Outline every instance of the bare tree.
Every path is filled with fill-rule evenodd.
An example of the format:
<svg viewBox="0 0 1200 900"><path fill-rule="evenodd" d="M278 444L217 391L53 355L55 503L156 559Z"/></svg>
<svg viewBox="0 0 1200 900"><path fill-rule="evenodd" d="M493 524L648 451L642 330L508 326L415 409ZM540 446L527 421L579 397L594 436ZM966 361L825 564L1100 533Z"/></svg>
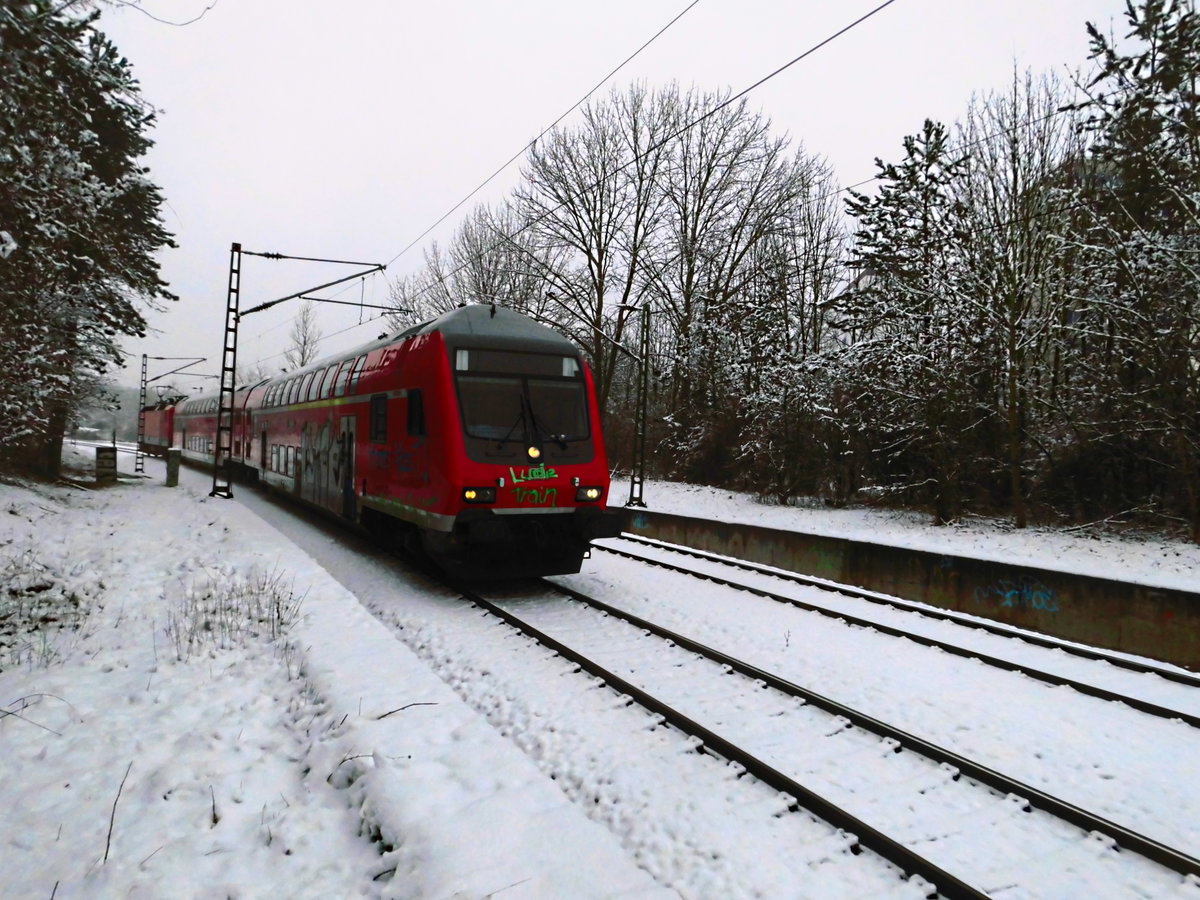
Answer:
<svg viewBox="0 0 1200 900"><path fill-rule="evenodd" d="M1072 118L1059 114L1067 100L1058 82L1051 78L1014 74L1009 92L975 99L960 130L960 144L973 148L959 191L969 222L964 235L963 291L978 327L973 340L990 362L976 404L994 416L1004 437L1003 461L1006 465L1015 527L1027 526L1025 468L1028 436L1046 399L1039 394L1049 381L1042 374L1050 367L1053 339L1062 317L1066 246L1061 237L1067 230L1074 199L1061 189L1068 162L1080 153L1079 140ZM980 455L989 455L987 447L979 447Z"/></svg>
<svg viewBox="0 0 1200 900"><path fill-rule="evenodd" d="M544 279L552 300L560 309L554 315L586 350L593 364L601 407L606 409L631 308L640 298L639 267L656 220L656 204L662 197L655 184L671 122L663 113L663 106L639 84L622 93L614 91L606 102L586 105L581 125L576 130L555 130L530 149L524 172L526 184L518 191L518 203L534 243Z"/></svg>
<svg viewBox="0 0 1200 900"><path fill-rule="evenodd" d="M303 367L315 360L322 333L316 322L316 315L313 301L305 300L294 320L290 334L292 345L284 352L284 357L290 369L295 370Z"/></svg>

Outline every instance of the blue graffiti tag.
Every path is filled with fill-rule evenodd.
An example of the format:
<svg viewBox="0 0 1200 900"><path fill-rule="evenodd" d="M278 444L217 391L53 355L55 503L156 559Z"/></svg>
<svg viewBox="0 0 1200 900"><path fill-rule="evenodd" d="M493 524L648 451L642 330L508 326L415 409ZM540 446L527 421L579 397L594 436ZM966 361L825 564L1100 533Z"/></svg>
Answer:
<svg viewBox="0 0 1200 900"><path fill-rule="evenodd" d="M993 598L999 598L1001 607L1056 613L1062 611L1057 593L1033 576L1023 576L1016 580L1002 579L990 585L977 587L974 593L975 603L986 603Z"/></svg>

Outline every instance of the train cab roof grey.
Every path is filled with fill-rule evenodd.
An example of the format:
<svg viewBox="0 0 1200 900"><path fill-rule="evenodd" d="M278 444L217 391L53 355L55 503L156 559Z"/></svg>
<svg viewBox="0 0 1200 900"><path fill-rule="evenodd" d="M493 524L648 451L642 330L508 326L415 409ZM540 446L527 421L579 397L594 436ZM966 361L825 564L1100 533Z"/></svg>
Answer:
<svg viewBox="0 0 1200 900"><path fill-rule="evenodd" d="M579 350L571 341L552 329L514 310L488 304L476 304L455 309L433 320L414 327L399 337L415 334L441 333L449 345L460 347L508 347L543 352L576 355Z"/></svg>

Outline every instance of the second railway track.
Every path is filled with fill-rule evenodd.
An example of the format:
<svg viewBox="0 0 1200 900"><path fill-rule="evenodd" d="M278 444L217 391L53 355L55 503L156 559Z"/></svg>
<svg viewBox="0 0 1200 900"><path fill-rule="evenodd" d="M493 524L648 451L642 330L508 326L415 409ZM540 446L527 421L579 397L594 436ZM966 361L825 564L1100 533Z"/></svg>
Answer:
<svg viewBox="0 0 1200 900"><path fill-rule="evenodd" d="M844 585L837 584L647 540L627 536L596 548L601 551L716 583L896 637L901 637L951 654L977 659L998 668L1021 673L1054 686L1066 686L1090 696L1127 705L1150 715L1181 721L1200 729L1200 676L1187 672L1062 641ZM1151 699L1131 686L1114 688L1064 672L1061 660L1055 660L1051 653L1116 667L1118 672L1166 681L1156 692L1179 700ZM879 608L888 607L908 614L910 618L955 626L960 634L933 636L932 629L899 622L899 616L851 611L845 604L820 602L794 592L795 585L819 590L831 598L850 597ZM989 651L990 645L972 636L972 632L1010 643L1028 645L1029 653L1013 653L1011 647ZM689 556L698 561L688 565L681 561ZM1090 674L1108 675L1091 667Z"/></svg>
<svg viewBox="0 0 1200 900"><path fill-rule="evenodd" d="M769 785L792 794L801 806L858 836L864 846L937 885L943 896L981 896L1022 886L1029 896L1151 897L1178 887L1184 878L1200 879L1200 860L840 704L569 589L547 586L546 596L483 597L467 591L472 600L592 672ZM889 823L886 831L869 823L883 819Z"/></svg>

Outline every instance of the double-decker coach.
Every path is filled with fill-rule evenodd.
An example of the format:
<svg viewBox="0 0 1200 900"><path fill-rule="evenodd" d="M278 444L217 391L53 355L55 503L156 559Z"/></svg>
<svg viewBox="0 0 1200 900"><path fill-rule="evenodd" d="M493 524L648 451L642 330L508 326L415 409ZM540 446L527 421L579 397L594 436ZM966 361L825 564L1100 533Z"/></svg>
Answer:
<svg viewBox="0 0 1200 900"><path fill-rule="evenodd" d="M609 476L592 376L578 348L559 333L511 310L484 304L459 308L436 319L341 355L234 392L233 467L261 482L429 557L451 573L474 576L570 573L578 571L592 539L618 534L620 514L607 508ZM212 464L219 401L216 394L185 401L175 417L177 440L187 458Z"/></svg>

